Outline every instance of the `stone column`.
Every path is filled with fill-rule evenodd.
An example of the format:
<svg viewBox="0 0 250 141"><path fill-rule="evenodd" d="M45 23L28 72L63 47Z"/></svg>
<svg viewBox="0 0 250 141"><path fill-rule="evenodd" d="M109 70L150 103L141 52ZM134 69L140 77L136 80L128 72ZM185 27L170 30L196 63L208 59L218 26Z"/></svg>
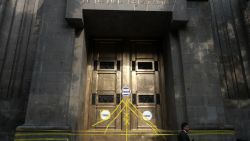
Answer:
<svg viewBox="0 0 250 141"><path fill-rule="evenodd" d="M184 84L183 71L182 60L181 51L178 32L177 31L173 31L169 33L168 41L168 45L164 47L164 56L168 56L164 60L164 62L168 62L164 65L165 69L165 74L167 82L166 81L167 99L168 106L167 112L168 110L168 115L167 119L169 119L168 122L168 129L177 130L175 129L180 129L180 126L182 122L187 121L186 104L185 92L184 91L185 89Z"/></svg>
<svg viewBox="0 0 250 141"><path fill-rule="evenodd" d="M72 68L72 73L71 88L69 100L69 112L68 110L69 117L68 121L72 131L76 131L83 130L84 126L84 117L85 113L84 109L85 107L85 103L83 103L87 100L84 100L86 95L87 72L87 50L86 45L85 30L83 29L84 30L78 32L76 36L74 48L74 56ZM75 140L80 140L82 136L73 136L72 139Z"/></svg>
<svg viewBox="0 0 250 141"><path fill-rule="evenodd" d="M223 101L221 96L220 89L220 83L218 70L217 63L217 58L214 46L212 31L211 26L211 20L209 16L205 16L204 17L205 13L210 13L209 6L209 2L189 2L189 13L192 15L189 20L186 30L180 30L180 39L183 68L185 91L187 103L187 110L188 120L191 126L195 128L201 128L218 127L222 125L224 121Z"/></svg>
<svg viewBox="0 0 250 141"><path fill-rule="evenodd" d="M80 111L76 107L80 107L79 102L75 100L78 95L79 98L79 93L77 89L81 89L77 85L81 79L79 69L83 67L81 55L85 53L82 49L84 49L80 47L83 43L83 34L77 35L76 36L75 29L69 26L65 19L66 0L43 0L45 1L40 1L39 18L36 20L41 21L39 41L38 40L35 62L35 66L33 71L32 80L27 109L25 121L24 125L18 127L17 130L16 138L35 138L33 139L42 138L58 138L65 140L72 138L69 136L58 134L46 135L48 134L38 135L41 131L55 133L69 133L76 125L76 119L79 114L76 112ZM74 52L77 51L82 50L82 52ZM29 135L26 133L32 133Z"/></svg>
<svg viewBox="0 0 250 141"><path fill-rule="evenodd" d="M213 38L212 25L211 27L210 3L206 1L205 2L189 1L188 4L188 13L190 14L190 18L186 28L179 30L180 43L181 47L181 52L183 67L183 74L184 78L185 92L187 115L187 119L192 129L201 130L215 129L219 130L224 129L225 125L225 119L223 98L221 94L219 73L217 63L218 63L216 50L215 50ZM227 140L228 141L233 140L234 136L210 135L203 135L199 136L191 136L191 139L198 140L208 141L212 140L217 141Z"/></svg>
<svg viewBox="0 0 250 141"><path fill-rule="evenodd" d="M0 0L0 128L0 141L7 141L14 139L15 130L17 126L23 124L25 116L26 107L28 96L28 92L30 88L31 75L34 62L34 51L36 47L34 43L37 34L31 34L38 31L37 28L33 28L40 22L35 22L37 9L38 5L38 0Z"/></svg>
<svg viewBox="0 0 250 141"><path fill-rule="evenodd" d="M163 87L166 91L162 101L167 101L162 104L162 109L165 111L163 115L163 121L164 129L176 131L176 130L180 130L180 126L182 122L187 121L186 104L185 91L183 73L183 68L182 61L180 44L179 40L179 36L177 31L171 31L165 38L163 46L163 59L162 59L164 63L163 67L164 71L165 83ZM176 136L168 136L168 140L176 140Z"/></svg>

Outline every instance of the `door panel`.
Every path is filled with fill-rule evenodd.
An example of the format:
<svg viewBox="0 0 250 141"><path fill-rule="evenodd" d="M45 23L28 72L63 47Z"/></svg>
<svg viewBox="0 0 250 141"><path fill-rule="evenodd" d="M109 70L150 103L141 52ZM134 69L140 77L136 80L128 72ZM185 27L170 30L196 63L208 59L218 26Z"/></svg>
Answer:
<svg viewBox="0 0 250 141"><path fill-rule="evenodd" d="M132 79L136 79L137 85L137 93L154 93L155 91L155 75L152 73L137 73L136 76L137 77Z"/></svg>
<svg viewBox="0 0 250 141"><path fill-rule="evenodd" d="M100 115L102 110L104 109L106 110L113 111L114 109L113 107L103 106L97 106L96 108L96 112L93 112L93 114L97 114L95 116L95 120L93 121L100 121L102 120ZM97 128L102 129L104 129L108 126L109 122L108 120L102 123L103 124L99 124L95 127ZM110 124L109 127L111 129L116 129L117 125L116 126L116 122L114 122ZM92 125L93 125L97 122L93 122ZM111 119L115 117L110 117Z"/></svg>
<svg viewBox="0 0 250 141"><path fill-rule="evenodd" d="M160 115L161 113L157 110L161 107L156 103L157 99L156 94L160 93L159 92L158 62L159 60L158 57L158 50L157 50L159 47L156 42L152 41L132 41L132 48L131 57L132 65L134 61L135 66L134 70L132 66L132 77L131 77L133 84L131 87L136 99L136 103L134 103L140 113L149 112L152 114L152 118L148 121L151 123L159 127L160 125ZM133 130L138 129L138 130L143 129L147 129L151 130L152 129L148 124L148 123L134 116L132 118L133 121L136 121L133 126Z"/></svg>
<svg viewBox="0 0 250 141"><path fill-rule="evenodd" d="M119 45L120 41L112 41L110 40L106 41L98 40L94 41L93 60L93 64L92 81L91 85L92 89L91 94L92 94L91 99L92 103L89 109L89 120L88 125L89 129L105 129L108 125L109 129L121 129L121 118L117 118L113 123L109 124L109 121L105 121L93 127L94 124L101 120L101 114L103 110L109 111L110 113L114 110L116 106L120 101L121 73L120 69L121 63L120 64L121 56ZM110 119L114 118L114 116L111 116Z"/></svg>
<svg viewBox="0 0 250 141"><path fill-rule="evenodd" d="M97 76L97 85L98 83L97 89L98 93L100 90L100 92L107 91L111 91L115 92L116 88L117 79L116 74L117 73L106 73L102 72L104 73L98 73Z"/></svg>

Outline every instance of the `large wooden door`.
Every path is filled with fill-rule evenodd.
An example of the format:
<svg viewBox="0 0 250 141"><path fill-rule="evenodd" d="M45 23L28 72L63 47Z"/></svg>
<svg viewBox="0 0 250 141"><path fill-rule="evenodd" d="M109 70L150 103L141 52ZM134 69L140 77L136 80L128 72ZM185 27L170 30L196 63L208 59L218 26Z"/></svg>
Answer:
<svg viewBox="0 0 250 141"><path fill-rule="evenodd" d="M93 43L93 66L91 86L91 92L89 95L89 102L88 129L102 132L103 130L107 134L111 134L119 132L130 132L137 131L138 133L146 131L151 132L155 129L151 126L161 129L161 110L160 103L161 95L160 91L159 62L159 56L160 54L158 50L159 46L158 42L154 40L142 40L96 39ZM110 136L98 137L92 136L89 140L124 140L122 136ZM122 88L128 88L130 91L130 95L126 96L122 95ZM127 106L127 115L125 112L125 106ZM124 101L128 101L129 104L125 104ZM140 140L140 137L135 139ZM148 139L153 141L153 138Z"/></svg>

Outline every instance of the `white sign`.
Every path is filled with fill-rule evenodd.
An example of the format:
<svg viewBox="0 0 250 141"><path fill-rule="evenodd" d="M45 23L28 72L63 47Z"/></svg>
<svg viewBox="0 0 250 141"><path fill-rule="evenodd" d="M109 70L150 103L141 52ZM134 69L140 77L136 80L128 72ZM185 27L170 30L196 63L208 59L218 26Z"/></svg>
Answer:
<svg viewBox="0 0 250 141"><path fill-rule="evenodd" d="M125 96L129 96L131 93L131 91L129 87L123 87L122 90L122 95Z"/></svg>
<svg viewBox="0 0 250 141"><path fill-rule="evenodd" d="M100 113L100 118L103 120L108 120L110 117L110 111L108 110L102 110Z"/></svg>
<svg viewBox="0 0 250 141"><path fill-rule="evenodd" d="M143 114L143 119L148 121L152 119L152 113L149 111L144 111Z"/></svg>

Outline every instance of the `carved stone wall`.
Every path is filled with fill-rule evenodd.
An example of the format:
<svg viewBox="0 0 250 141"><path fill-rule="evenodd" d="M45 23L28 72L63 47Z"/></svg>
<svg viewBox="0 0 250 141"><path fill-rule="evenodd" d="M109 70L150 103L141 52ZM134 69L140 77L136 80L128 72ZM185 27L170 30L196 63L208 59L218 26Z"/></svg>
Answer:
<svg viewBox="0 0 250 141"><path fill-rule="evenodd" d="M244 53L247 49L247 43L244 39L244 32L242 16L239 2L235 0L231 0L219 1L212 0L211 5L214 13L213 20L215 40L217 44L218 53L222 83L224 85L223 90L223 94L226 98L233 99L242 99L250 97L248 88L249 86L248 82L249 80L249 72L247 71L248 67L248 54Z"/></svg>
<svg viewBox="0 0 250 141"><path fill-rule="evenodd" d="M38 4L39 0L0 0L0 128L0 140L6 141L11 139L11 134L15 129L16 126L22 124L24 121L26 105L31 81L31 76L33 68L34 59L36 46L35 46L37 38L39 34L39 21L35 22L36 17L38 8Z"/></svg>
<svg viewBox="0 0 250 141"><path fill-rule="evenodd" d="M226 122L229 126L233 126L237 133L237 139L242 140L250 140L249 132L250 134L250 129L246 123L250 122L249 110L250 104L249 98L250 96L249 90L250 86L250 67L249 57L250 53L247 38L245 33L244 18L242 12L245 6L243 1L235 0L211 0L212 15L215 46L217 48L218 62L219 69L221 81L221 92L224 97L225 113ZM247 14L246 15L249 15L249 11Z"/></svg>
<svg viewBox="0 0 250 141"><path fill-rule="evenodd" d="M40 22L39 27L40 27L38 40L36 47L37 47L32 75L32 82L30 88L28 101L26 111L25 123L17 127L17 131L27 131L38 132L42 130L49 130L53 129L62 130L77 130L78 126L82 126L78 119L83 115L82 104L84 104L81 97L84 95L84 83L86 79L82 80L82 76L85 76L83 68L87 68L84 65L86 55L84 43L83 44L85 38L83 32L76 34L74 28L70 27L65 19L66 0L39 0L39 16L35 21ZM44 136L42 137L46 138L49 136ZM54 136L52 140L56 140ZM33 138L39 138L38 136Z"/></svg>

